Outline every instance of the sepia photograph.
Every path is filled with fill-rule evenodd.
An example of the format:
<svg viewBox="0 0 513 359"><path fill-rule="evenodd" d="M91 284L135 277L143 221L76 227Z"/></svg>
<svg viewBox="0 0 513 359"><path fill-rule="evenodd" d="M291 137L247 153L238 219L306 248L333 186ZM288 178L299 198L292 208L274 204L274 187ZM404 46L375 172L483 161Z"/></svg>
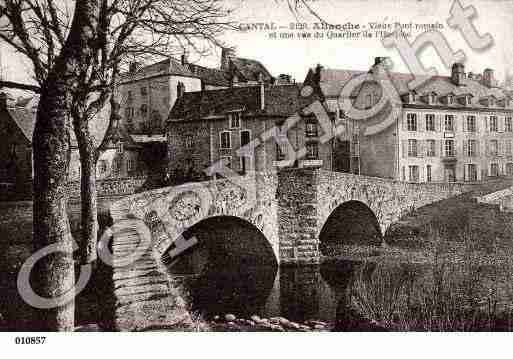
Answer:
<svg viewBox="0 0 513 359"><path fill-rule="evenodd" d="M272 332L273 339L303 332L297 340L312 344L323 335L341 339L350 333L413 333L513 332L513 1L505 0L0 0L0 336L17 345L43 347L54 332L73 332L78 339L88 332L171 332L169 340L185 332Z"/></svg>

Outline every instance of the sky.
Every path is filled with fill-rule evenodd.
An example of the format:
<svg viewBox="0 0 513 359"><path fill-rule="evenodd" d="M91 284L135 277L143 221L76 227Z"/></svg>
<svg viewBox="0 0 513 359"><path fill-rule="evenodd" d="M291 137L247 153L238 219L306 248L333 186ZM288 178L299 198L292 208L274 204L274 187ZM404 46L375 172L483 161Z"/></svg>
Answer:
<svg viewBox="0 0 513 359"><path fill-rule="evenodd" d="M333 24L350 24L369 27L371 22L428 24L437 23L442 25L441 31L454 51L461 50L466 54L466 71L481 73L487 67L494 69L498 80L503 80L505 75L513 66L513 0L460 0L463 6L474 6L478 15L472 21L480 34L490 33L495 43L485 51L477 52L470 48L458 30L447 27L447 21L453 0L308 0L311 7L326 21ZM275 77L282 73L290 74L299 82L303 81L308 69L318 64L331 68L366 70L372 65L376 56L389 56L394 64L394 71L409 72L396 49L385 48L379 38L361 39L297 39L271 39L269 34L276 31L264 29L244 32L231 31L221 38L226 44L236 47L238 56L260 60ZM320 22L304 9L295 17L287 6L286 0L226 0L228 4L236 9L232 16L232 20L243 24L252 23L264 23L284 28L276 32L290 32L288 28L291 23L307 23L309 33L313 33L313 23ZM31 68L26 61L2 45L0 49L3 74L6 79L24 82L30 81ZM426 68L433 66L442 74L449 73L434 50L428 47L422 54L420 58ZM207 58L198 59L191 55L190 60L208 66L219 66L220 50ZM421 31L412 32L411 42ZM293 35L299 31L294 30Z"/></svg>

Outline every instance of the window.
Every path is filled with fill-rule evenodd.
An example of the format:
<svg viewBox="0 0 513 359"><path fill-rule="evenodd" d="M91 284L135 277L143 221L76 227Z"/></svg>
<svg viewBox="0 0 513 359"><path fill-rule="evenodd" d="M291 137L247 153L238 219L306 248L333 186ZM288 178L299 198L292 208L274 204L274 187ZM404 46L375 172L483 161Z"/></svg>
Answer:
<svg viewBox="0 0 513 359"><path fill-rule="evenodd" d="M498 132L498 120L497 116L490 116L489 126L490 132Z"/></svg>
<svg viewBox="0 0 513 359"><path fill-rule="evenodd" d="M415 139L409 139L408 142L408 157L417 157L418 154L417 149L417 140Z"/></svg>
<svg viewBox="0 0 513 359"><path fill-rule="evenodd" d="M506 155L509 156L513 155L512 150L513 152L512 144L511 140L506 140L505 143L505 147Z"/></svg>
<svg viewBox="0 0 513 359"><path fill-rule="evenodd" d="M417 119L416 114L412 113L408 113L410 114L407 114L407 130L410 131L417 131Z"/></svg>
<svg viewBox="0 0 513 359"><path fill-rule="evenodd" d="M119 172L120 168L120 160L119 158L115 158L112 163L112 169L113 173L117 174Z"/></svg>
<svg viewBox="0 0 513 359"><path fill-rule="evenodd" d="M121 153L119 154L123 153L124 149L124 145L122 141L119 141L117 144L117 153Z"/></svg>
<svg viewBox="0 0 513 359"><path fill-rule="evenodd" d="M428 139L426 143L427 143L427 151L426 155L429 157L435 157L436 155L436 141L431 139Z"/></svg>
<svg viewBox="0 0 513 359"><path fill-rule="evenodd" d="M128 173L135 171L135 162L134 160L130 158L131 159L127 159L127 164L126 162L127 168L127 172L130 172Z"/></svg>
<svg viewBox="0 0 513 359"><path fill-rule="evenodd" d="M317 129L317 125L316 123L312 121L308 121L305 125L305 136L308 137L317 137L318 135Z"/></svg>
<svg viewBox="0 0 513 359"><path fill-rule="evenodd" d="M454 100L452 95L448 95L447 98L448 104L453 104Z"/></svg>
<svg viewBox="0 0 513 359"><path fill-rule="evenodd" d="M306 155L307 159L318 159L318 146L317 142L306 143L306 151L307 151Z"/></svg>
<svg viewBox="0 0 513 359"><path fill-rule="evenodd" d="M241 114L240 112L233 112L228 115L229 119L229 127L233 129L238 128L240 128L240 124Z"/></svg>
<svg viewBox="0 0 513 359"><path fill-rule="evenodd" d="M276 160L279 161L284 160L286 156L285 157L286 150L286 146L283 144L276 143Z"/></svg>
<svg viewBox="0 0 513 359"><path fill-rule="evenodd" d="M432 182L432 167L431 165L427 165L426 168L426 181L428 182Z"/></svg>
<svg viewBox="0 0 513 359"><path fill-rule="evenodd" d="M372 94L368 94L366 95L365 108L367 109L371 108L373 104L373 99Z"/></svg>
<svg viewBox="0 0 513 359"><path fill-rule="evenodd" d="M476 117L474 116L467 116L467 131L470 132L476 132Z"/></svg>
<svg viewBox="0 0 513 359"><path fill-rule="evenodd" d="M466 167L467 180L470 181L477 181L477 166L474 164L467 164Z"/></svg>
<svg viewBox="0 0 513 359"><path fill-rule="evenodd" d="M125 115L126 119L130 120L131 119L134 117L134 108L132 107L127 107L125 110Z"/></svg>
<svg viewBox="0 0 513 359"><path fill-rule="evenodd" d="M140 108L140 113L142 117L146 117L148 113L148 106L146 104L142 104Z"/></svg>
<svg viewBox="0 0 513 359"><path fill-rule="evenodd" d="M505 117L505 132L513 132L513 124L512 117Z"/></svg>
<svg viewBox="0 0 513 359"><path fill-rule="evenodd" d="M426 114L425 118L426 126L426 131L435 131L435 115L433 114Z"/></svg>
<svg viewBox="0 0 513 359"><path fill-rule="evenodd" d="M245 146L249 144L251 139L251 135L249 130L244 130L240 132L240 143L241 147Z"/></svg>
<svg viewBox="0 0 513 359"><path fill-rule="evenodd" d="M98 169L101 176L107 172L107 162L104 160L100 160L98 163Z"/></svg>
<svg viewBox="0 0 513 359"><path fill-rule="evenodd" d="M147 87L144 86L140 88L140 92L142 97L146 97L147 95Z"/></svg>
<svg viewBox="0 0 513 359"><path fill-rule="evenodd" d="M445 115L445 131L452 132L454 131L454 116L452 115Z"/></svg>
<svg viewBox="0 0 513 359"><path fill-rule="evenodd" d="M411 165L413 166L409 166L409 181L412 182L418 182L419 180L419 167L415 165Z"/></svg>
<svg viewBox="0 0 513 359"><path fill-rule="evenodd" d="M455 152L455 147L454 140L450 139L446 140L445 141L445 156L448 157L454 157L456 153Z"/></svg>
<svg viewBox="0 0 513 359"><path fill-rule="evenodd" d="M506 166L506 174L509 176L513 176L513 163L507 163Z"/></svg>
<svg viewBox="0 0 513 359"><path fill-rule="evenodd" d="M186 149L191 149L193 146L193 136L189 135L186 135L184 139L184 144Z"/></svg>
<svg viewBox="0 0 513 359"><path fill-rule="evenodd" d="M428 98L429 105L430 104L434 104L436 101L436 94L430 94Z"/></svg>
<svg viewBox="0 0 513 359"><path fill-rule="evenodd" d="M127 94L127 103L131 104L133 101L133 96L132 91L128 91Z"/></svg>
<svg viewBox="0 0 513 359"><path fill-rule="evenodd" d="M490 154L493 156L497 156L499 152L499 147L498 140L490 140Z"/></svg>
<svg viewBox="0 0 513 359"><path fill-rule="evenodd" d="M469 139L468 141L467 139L466 153L467 151L466 155L469 157L475 157L477 154L477 141L473 139Z"/></svg>
<svg viewBox="0 0 513 359"><path fill-rule="evenodd" d="M231 149L231 133L228 131L224 131L220 133L220 148L223 149Z"/></svg>
<svg viewBox="0 0 513 359"><path fill-rule="evenodd" d="M496 163L492 163L490 166L490 176L495 177L499 176L499 165Z"/></svg>
<svg viewBox="0 0 513 359"><path fill-rule="evenodd" d="M223 163L223 165L227 167L228 168L232 168L232 157L230 156L225 156L221 157L221 159Z"/></svg>

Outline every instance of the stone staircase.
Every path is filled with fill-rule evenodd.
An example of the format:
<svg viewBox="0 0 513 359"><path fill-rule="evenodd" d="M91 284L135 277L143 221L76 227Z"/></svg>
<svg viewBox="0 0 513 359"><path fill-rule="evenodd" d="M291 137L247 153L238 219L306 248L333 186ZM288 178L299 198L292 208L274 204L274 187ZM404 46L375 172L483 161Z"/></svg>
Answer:
<svg viewBox="0 0 513 359"><path fill-rule="evenodd" d="M115 303L114 325L116 330L123 331L173 330L186 330L191 327L191 317L177 289L173 288L161 261L154 250L150 231L140 219L129 218L129 201L123 200L112 204L110 211L111 215L114 220L112 247L112 269Z"/></svg>

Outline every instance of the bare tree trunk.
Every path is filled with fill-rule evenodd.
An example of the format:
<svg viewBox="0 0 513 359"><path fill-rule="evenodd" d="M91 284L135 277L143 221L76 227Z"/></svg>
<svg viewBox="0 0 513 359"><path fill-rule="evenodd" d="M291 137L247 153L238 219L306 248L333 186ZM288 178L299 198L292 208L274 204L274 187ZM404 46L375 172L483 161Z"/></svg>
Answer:
<svg viewBox="0 0 513 359"><path fill-rule="evenodd" d="M91 43L94 38L97 22L98 0L81 0L76 2L71 30L59 56L42 87L33 139L34 165L34 209L33 213L34 233L34 246L36 250L55 244L59 250L51 252L37 262L33 280L35 292L45 298L56 298L70 290L74 290L74 266L72 252L72 240L67 213L67 177L70 154L70 114L71 94L77 90L78 79L87 72L88 64L91 60ZM74 300L48 309L36 309L34 328L47 331L68 331L74 329Z"/></svg>
<svg viewBox="0 0 513 359"><path fill-rule="evenodd" d="M40 99L33 139L34 165L34 208L33 213L34 235L34 245L36 251L53 244L57 244L59 251L52 252L37 262L34 272L35 292L44 298L55 298L62 295L74 286L74 266L72 252L72 239L66 210L67 206L67 174L69 163L70 144L69 139L69 117L66 111L67 96L65 82L56 74L51 74L48 79ZM64 305L49 309L36 309L36 328L40 330L74 330L74 302Z"/></svg>
<svg viewBox="0 0 513 359"><path fill-rule="evenodd" d="M79 147L81 168L81 236L79 241L80 255L80 259L83 264L95 261L97 257L97 235L98 231L97 210L96 173L96 166L98 157L98 153L95 147L93 139L87 128L87 121L84 128L78 128L79 124L75 119L74 126Z"/></svg>

